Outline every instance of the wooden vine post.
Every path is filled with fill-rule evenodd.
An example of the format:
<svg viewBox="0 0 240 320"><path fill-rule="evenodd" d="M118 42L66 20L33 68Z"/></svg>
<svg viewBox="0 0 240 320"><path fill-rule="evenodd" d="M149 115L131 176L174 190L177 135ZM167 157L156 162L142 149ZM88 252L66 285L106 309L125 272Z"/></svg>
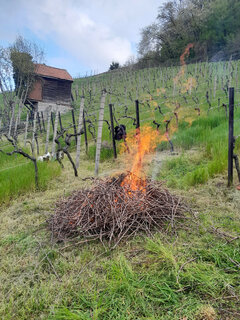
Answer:
<svg viewBox="0 0 240 320"><path fill-rule="evenodd" d="M141 140L140 131L140 124L139 107L139 100L135 100L136 114L136 136L138 148L138 151L140 151L141 144L140 138ZM140 157L138 161L138 163L140 166L142 161L141 157ZM141 154L140 152L138 153Z"/></svg>
<svg viewBox="0 0 240 320"><path fill-rule="evenodd" d="M51 120L53 132L54 132L54 125L53 112L51 110Z"/></svg>
<svg viewBox="0 0 240 320"><path fill-rule="evenodd" d="M102 92L102 96L101 98L99 115L98 128L97 142L96 149L95 167L95 174L97 177L99 170L100 155L101 149L102 131L103 126L104 110L106 96L107 94L105 88Z"/></svg>
<svg viewBox="0 0 240 320"><path fill-rule="evenodd" d="M32 144L32 149L34 153L35 145L36 131L36 121L37 113L38 112L34 111L33 127Z"/></svg>
<svg viewBox="0 0 240 320"><path fill-rule="evenodd" d="M43 127L44 132L46 132L44 119L43 112L41 112L41 115Z"/></svg>
<svg viewBox="0 0 240 320"><path fill-rule="evenodd" d="M11 132L14 119L15 113L15 104L14 102L12 109L12 115L10 121L8 135L9 138L11 136Z"/></svg>
<svg viewBox="0 0 240 320"><path fill-rule="evenodd" d="M61 115L60 110L58 113L59 121L60 129L62 132L63 129Z"/></svg>
<svg viewBox="0 0 240 320"><path fill-rule="evenodd" d="M77 135L76 124L74 112L74 109L71 110L72 114L72 119L74 131L75 139L76 145L77 143Z"/></svg>
<svg viewBox="0 0 240 320"><path fill-rule="evenodd" d="M56 113L55 117L54 130L53 136L52 149L52 154L53 158L55 156L56 144L55 140L57 135L58 119L57 110Z"/></svg>
<svg viewBox="0 0 240 320"><path fill-rule="evenodd" d="M85 144L85 149L87 155L88 153L88 146L87 131L85 117L85 113L83 110L83 122L84 130Z"/></svg>
<svg viewBox="0 0 240 320"><path fill-rule="evenodd" d="M113 146L114 156L115 160L117 158L116 143L114 136L114 122L113 117L112 104L109 104L110 118L111 122L111 126L112 142Z"/></svg>
<svg viewBox="0 0 240 320"><path fill-rule="evenodd" d="M51 116L52 115L51 111L48 111L47 116L47 129L46 138L45 151L46 155L48 152L49 136L50 132Z"/></svg>
<svg viewBox="0 0 240 320"><path fill-rule="evenodd" d="M78 170L80 158L81 138L81 133L80 135L83 125L83 121L84 103L84 96L81 97L81 98L79 114L78 127L77 143L76 160L76 167Z"/></svg>
<svg viewBox="0 0 240 320"><path fill-rule="evenodd" d="M20 117L19 119L20 115L20 106L19 104L19 108L18 115L16 117L15 123L14 132L13 136L16 137L17 137L17 131L18 123L20 123L20 119L19 121Z"/></svg>
<svg viewBox="0 0 240 320"><path fill-rule="evenodd" d="M228 187L230 187L233 183L233 159L234 139L234 88L230 87L232 88L229 88L229 131L228 150Z"/></svg>
<svg viewBox="0 0 240 320"><path fill-rule="evenodd" d="M139 109L139 101L137 100L135 100L136 112L136 128L139 132L140 130L140 124Z"/></svg>
<svg viewBox="0 0 240 320"><path fill-rule="evenodd" d="M28 111L27 114L25 126L24 142L24 147L26 147L26 143L28 130L29 115Z"/></svg>

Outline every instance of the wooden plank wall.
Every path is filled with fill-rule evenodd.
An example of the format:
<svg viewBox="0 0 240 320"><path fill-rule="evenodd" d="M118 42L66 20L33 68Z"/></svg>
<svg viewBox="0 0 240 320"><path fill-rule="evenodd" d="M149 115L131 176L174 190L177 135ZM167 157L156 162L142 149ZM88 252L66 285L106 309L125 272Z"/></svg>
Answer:
<svg viewBox="0 0 240 320"><path fill-rule="evenodd" d="M70 103L71 101L71 82L62 80L52 79L44 79L43 90L43 102L45 101L61 103Z"/></svg>

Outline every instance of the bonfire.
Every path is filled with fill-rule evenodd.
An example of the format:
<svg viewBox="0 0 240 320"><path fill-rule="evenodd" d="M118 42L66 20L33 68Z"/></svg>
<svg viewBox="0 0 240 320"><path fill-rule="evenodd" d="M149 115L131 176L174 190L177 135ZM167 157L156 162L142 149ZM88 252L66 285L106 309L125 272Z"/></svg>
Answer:
<svg viewBox="0 0 240 320"><path fill-rule="evenodd" d="M83 238L87 240L98 239L104 244L108 243L109 247L114 247L118 245L121 240L131 237L141 232L146 234L151 235L154 230L166 230L169 226L173 229L176 219L180 220L184 218L185 206L177 196L173 195L164 187L162 182L151 181L145 177L143 166L143 158L146 153L153 151L159 138L158 133L150 127L136 131L138 132L127 140L128 144L131 148L133 158L130 170L126 171L118 176L106 179L95 179L92 187L88 189L81 189L74 192L68 198L62 199L56 204L55 214L50 218L49 222L54 238L61 241L76 238Z"/></svg>

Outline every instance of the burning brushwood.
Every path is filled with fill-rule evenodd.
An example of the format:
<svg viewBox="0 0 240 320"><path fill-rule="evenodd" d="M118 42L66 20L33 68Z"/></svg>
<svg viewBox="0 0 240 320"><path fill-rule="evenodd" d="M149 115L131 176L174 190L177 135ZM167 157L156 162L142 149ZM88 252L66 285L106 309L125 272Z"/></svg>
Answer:
<svg viewBox="0 0 240 320"><path fill-rule="evenodd" d="M152 182L134 177L132 173L119 175L119 177L105 180L97 180L91 189L81 190L76 191L69 197L61 200L57 203L55 213L49 220L49 225L54 237L58 240L72 239L76 237L80 237L92 239L98 239L102 242L108 241L109 247L116 247L120 241L135 235L140 232L150 235L155 230L159 230L166 229L169 224L173 227L176 220L180 220L184 218L184 212L186 208L179 198L173 195L158 182ZM134 180L135 188L130 185L131 180Z"/></svg>
<svg viewBox="0 0 240 320"><path fill-rule="evenodd" d="M103 243L108 242L109 247L116 247L120 241L134 235L138 232L142 232L149 235L155 230L160 230L166 228L170 224L173 229L175 220L183 219L186 208L179 198L173 195L158 182L152 182L146 179L143 169L143 162L144 156L154 150L157 146L157 142L166 137L161 137L157 131L150 127L143 127L137 129L134 135L129 134L126 139L130 149L129 159L133 156L132 161L130 161L131 169L118 177L104 180L95 180L95 184L91 189L75 191L70 197L61 200L57 203L55 214L50 218L49 223L54 238L58 240L63 240L78 237L90 239L98 239Z"/></svg>

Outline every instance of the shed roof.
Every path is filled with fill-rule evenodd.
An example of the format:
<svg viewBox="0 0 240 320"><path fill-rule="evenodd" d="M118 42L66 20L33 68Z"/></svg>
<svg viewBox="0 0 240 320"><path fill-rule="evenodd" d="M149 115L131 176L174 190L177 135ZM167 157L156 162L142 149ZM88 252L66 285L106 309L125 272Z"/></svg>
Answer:
<svg viewBox="0 0 240 320"><path fill-rule="evenodd" d="M68 74L67 70L53 67L45 65L46 64L36 64L35 67L35 73L38 75L42 76L47 77L64 80L73 81L73 79L69 73Z"/></svg>

